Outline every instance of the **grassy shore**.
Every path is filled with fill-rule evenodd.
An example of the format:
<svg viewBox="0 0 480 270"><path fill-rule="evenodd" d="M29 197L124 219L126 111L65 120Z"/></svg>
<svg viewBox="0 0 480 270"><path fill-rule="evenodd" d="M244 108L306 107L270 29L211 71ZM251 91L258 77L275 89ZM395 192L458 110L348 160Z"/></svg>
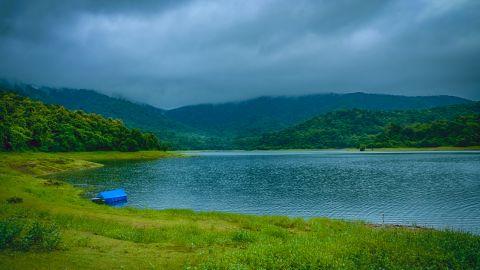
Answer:
<svg viewBox="0 0 480 270"><path fill-rule="evenodd" d="M480 151L480 146L467 146L463 147L457 146L442 146L438 147L403 147L381 148L367 148L364 152L406 152L419 151L417 152L426 151L428 152L433 151ZM245 152L253 152L270 151L274 152L276 151L287 152L310 151L341 151L358 152L362 152L357 148L330 148L318 149L301 148L297 149L272 149L250 150L235 149L231 150L200 150L180 151L177 152L185 152L194 154L198 152L211 152L222 151Z"/></svg>
<svg viewBox="0 0 480 270"><path fill-rule="evenodd" d="M467 146L463 147L455 146L443 146L439 147L410 147L388 148L374 148L373 151L383 152L394 152L413 151L476 151L480 150L480 146ZM366 149L366 151L372 151L371 149ZM358 148L354 150L358 151Z"/></svg>
<svg viewBox="0 0 480 270"><path fill-rule="evenodd" d="M470 269L478 269L480 265L480 237L465 233L414 228L374 226L360 222L350 222L320 218L308 220L268 216L264 217L221 213L199 213L188 210L146 210L127 208L115 208L94 204L81 197L82 190L65 183L42 179L42 175L73 169L88 169L102 166L100 162L110 160L151 159L173 156L175 154L159 152L117 153L113 152L97 152L93 153L61 153L57 154L31 153L0 153L0 218L3 223L12 221L28 224L45 224L34 228L55 228L53 238L59 236L60 244L49 242L44 248L26 249L7 247L0 250L0 269L242 269ZM19 238L30 240L21 243L34 243L37 238L18 235Z"/></svg>

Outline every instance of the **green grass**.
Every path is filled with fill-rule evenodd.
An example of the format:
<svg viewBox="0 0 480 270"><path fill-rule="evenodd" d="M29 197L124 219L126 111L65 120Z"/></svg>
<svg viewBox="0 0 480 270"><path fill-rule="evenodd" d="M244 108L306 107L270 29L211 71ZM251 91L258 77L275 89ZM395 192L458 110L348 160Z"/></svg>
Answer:
<svg viewBox="0 0 480 270"><path fill-rule="evenodd" d="M60 234L57 227L51 224L45 224L35 221L30 224L24 220L18 220L14 218L9 218L0 220L0 250L5 249L9 249L26 251L30 250L47 251L51 251L58 248L60 241Z"/></svg>
<svg viewBox="0 0 480 270"><path fill-rule="evenodd" d="M480 150L480 146L467 146L463 147L455 146L441 146L439 147L408 147L388 148L375 148L372 150L377 151L382 151L386 152L393 151L393 152L398 151L471 151ZM366 151L371 151L370 149L366 149ZM354 150L358 151L358 148Z"/></svg>
<svg viewBox="0 0 480 270"><path fill-rule="evenodd" d="M276 216L252 216L235 214L174 209L161 211L144 209L116 208L94 204L81 197L82 190L65 183L53 183L38 176L56 172L77 169L88 169L100 166L99 162L115 159L149 159L176 156L171 153L155 152L120 153L111 152L89 153L58 153L54 154L36 153L1 153L0 159L0 219L10 227L11 241L0 250L0 269L75 269L79 268L100 269L321 269L480 269L480 237L466 233L403 227L381 227L363 223L319 218L307 220ZM24 238L33 239L23 248L17 248ZM18 226L21 231L11 226ZM7 200L15 197L19 199Z"/></svg>

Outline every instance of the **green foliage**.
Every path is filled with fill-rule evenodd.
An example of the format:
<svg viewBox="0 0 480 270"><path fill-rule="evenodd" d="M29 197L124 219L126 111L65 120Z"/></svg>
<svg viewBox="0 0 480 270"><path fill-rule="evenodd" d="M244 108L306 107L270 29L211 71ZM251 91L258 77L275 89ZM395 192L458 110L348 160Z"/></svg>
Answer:
<svg viewBox="0 0 480 270"><path fill-rule="evenodd" d="M151 132L163 141L168 142L168 146L174 149L233 149L249 145L250 139L244 137L255 136L269 132L276 132L293 125L297 124L317 115L341 109L357 108L371 110L397 110L429 108L457 104L469 104L468 100L450 96L412 97L361 93L339 94L322 94L293 97L264 97L238 102L232 102L221 104L206 104L187 106L169 110L163 110L152 106L136 103L123 99L106 96L91 90L42 87L36 87L25 84L11 83L0 80L0 86L37 100L50 104L58 104L72 110L81 110L116 119L121 119L127 127L137 128L141 130Z"/></svg>
<svg viewBox="0 0 480 270"><path fill-rule="evenodd" d="M23 226L22 226L15 220L5 219L7 220L0 220L0 250L3 249L14 246L18 246L18 244L13 244L19 241L16 239L19 237L21 232L22 232Z"/></svg>
<svg viewBox="0 0 480 270"><path fill-rule="evenodd" d="M457 234L449 232L423 231L418 232L405 230L377 229L372 230L349 224L333 223L313 220L308 222L311 230L280 239L274 239L259 232L250 232L261 240L242 245L240 249L231 249L222 254L214 254L204 257L198 269L477 269L479 262L479 253L480 241L475 236L464 234ZM461 248L467 242L468 248Z"/></svg>
<svg viewBox="0 0 480 270"><path fill-rule="evenodd" d="M390 124L379 134L374 137L372 144L376 147L395 147L399 146L410 147L426 147L449 146L471 146L480 145L480 114L470 115L460 116L452 120L438 120L427 123L417 123L410 125L402 126L394 124Z"/></svg>
<svg viewBox="0 0 480 270"><path fill-rule="evenodd" d="M205 137L197 134L191 129L165 116L165 111L149 105L136 103L120 98L110 97L91 90L42 87L35 87L27 84L15 83L0 80L0 88L17 93L23 96L49 104L61 105L70 110L80 110L101 115L107 118L121 119L126 126L130 128L137 128L143 131L152 132L157 137L163 141L168 143L168 147L181 148L203 148L207 142Z"/></svg>
<svg viewBox="0 0 480 270"><path fill-rule="evenodd" d="M253 242L255 241L255 237L253 233L250 232L245 230L240 230L242 231L237 231L233 233L232 238L233 241L239 243L246 243Z"/></svg>
<svg viewBox="0 0 480 270"><path fill-rule="evenodd" d="M60 233L55 225L42 223L35 221L29 223L18 219L6 218L8 219L0 220L0 250L10 248L10 249L26 251L30 250L47 251L51 251L57 249L60 243L61 239Z"/></svg>
<svg viewBox="0 0 480 270"><path fill-rule="evenodd" d="M82 111L70 111L61 106L49 105L10 93L0 91L0 151L13 151L32 150L61 152L62 151L89 151L108 150L131 151L154 149L165 149L154 135L125 127L121 121L112 119L107 119L99 115L86 113Z"/></svg>
<svg viewBox="0 0 480 270"><path fill-rule="evenodd" d="M171 110L165 111L166 116L179 122L206 132L210 134L233 137L238 136L246 136L276 131L301 122L320 114L338 110L355 108L373 110L394 110L419 109L456 104L468 103L468 100L450 96L412 97L361 93L352 93L348 94L320 94L291 97L284 96L274 97L262 97L239 102L232 102L220 104L206 104L187 106Z"/></svg>
<svg viewBox="0 0 480 270"><path fill-rule="evenodd" d="M471 146L480 145L480 102L471 104L460 105L423 110L391 111L373 111L356 109L331 112L311 119L298 125L278 132L269 133L258 137L244 138L237 141L239 148L254 149L314 149L337 148L358 148L363 149L377 147L425 147L448 146Z"/></svg>

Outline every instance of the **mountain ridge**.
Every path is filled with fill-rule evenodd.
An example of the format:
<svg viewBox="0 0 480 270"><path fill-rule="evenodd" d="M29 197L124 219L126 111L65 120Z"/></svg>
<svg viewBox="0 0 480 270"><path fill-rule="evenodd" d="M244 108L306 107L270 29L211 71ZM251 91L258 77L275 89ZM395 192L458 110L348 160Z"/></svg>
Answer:
<svg viewBox="0 0 480 270"><path fill-rule="evenodd" d="M364 109L384 110L419 109L473 102L470 100L452 96L415 96L417 97L380 94L357 93L339 94L333 93L288 97L290 96L262 97L243 101L212 104L191 105L166 111L165 115L181 123L209 132L217 132L221 135L232 133L248 135L258 132L265 132L279 130L317 115L334 110L355 108Z"/></svg>
<svg viewBox="0 0 480 270"><path fill-rule="evenodd" d="M161 109L147 104L139 103L122 98L107 96L94 90L65 88L41 87L20 83L11 83L0 80L0 86L29 97L50 104L58 104L70 109L96 113L104 116L122 120L129 127L136 128L153 133L162 140L170 143L172 149L226 149L234 147L234 140L240 137L248 137L281 130L300 123L318 115L336 110L357 108L362 109L383 110L420 109L457 104L462 104L474 102L468 99L452 96L443 95L437 96L408 96L381 94L373 94L358 92L344 94L336 93L330 93L312 94L300 96L264 96L247 100L219 103L207 103L195 105L190 105L168 110Z"/></svg>
<svg viewBox="0 0 480 270"><path fill-rule="evenodd" d="M164 115L164 110L147 104L139 103L122 98L108 96L100 93L94 90L84 89L58 88L39 86L15 82L11 82L4 80L0 80L0 87L7 90L41 101L47 104L54 104L61 105L71 110L81 110L90 113L96 113L108 118L120 119L129 127L136 128L153 133L162 140L174 144L176 140L182 140L182 134L192 132L191 128L187 127L168 118ZM175 148L175 145L170 146Z"/></svg>

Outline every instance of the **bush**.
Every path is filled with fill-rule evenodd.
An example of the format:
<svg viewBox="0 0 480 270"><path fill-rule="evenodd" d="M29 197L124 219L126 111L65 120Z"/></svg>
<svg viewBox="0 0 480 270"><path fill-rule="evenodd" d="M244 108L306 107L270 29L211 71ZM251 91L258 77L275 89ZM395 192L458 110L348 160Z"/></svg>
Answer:
<svg viewBox="0 0 480 270"><path fill-rule="evenodd" d="M18 221L12 219L8 219L6 220L1 220L0 223L0 250L10 247L14 246L18 239L22 231L23 227Z"/></svg>
<svg viewBox="0 0 480 270"><path fill-rule="evenodd" d="M6 200L8 202L6 203L13 204L21 203L23 202L23 198L14 196L15 197L11 197Z"/></svg>
<svg viewBox="0 0 480 270"><path fill-rule="evenodd" d="M60 243L61 239L60 233L57 227L53 224L39 223L41 222L35 221L30 223L11 218L0 221L0 249L10 249L26 251L32 250L41 251L51 251L57 249Z"/></svg>
<svg viewBox="0 0 480 270"><path fill-rule="evenodd" d="M255 241L255 236L250 232L245 230L241 230L233 233L232 238L233 241L239 243L250 243Z"/></svg>

